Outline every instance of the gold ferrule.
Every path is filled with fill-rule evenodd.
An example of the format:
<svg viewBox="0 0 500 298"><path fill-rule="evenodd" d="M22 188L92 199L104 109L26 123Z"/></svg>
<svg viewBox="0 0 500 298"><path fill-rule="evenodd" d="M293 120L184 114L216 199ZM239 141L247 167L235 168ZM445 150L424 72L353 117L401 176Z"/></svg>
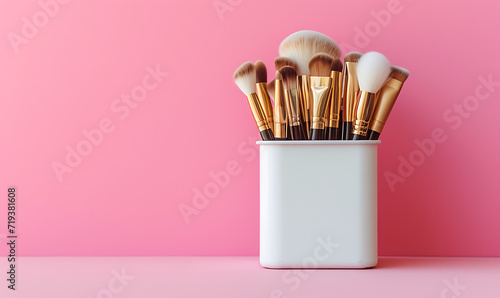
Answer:
<svg viewBox="0 0 500 298"><path fill-rule="evenodd" d="M402 88L403 84L401 81L391 78L386 83L377 94L378 98L377 103L372 118L370 122L369 129L377 132L381 133L392 109Z"/></svg>
<svg viewBox="0 0 500 298"><path fill-rule="evenodd" d="M285 99L287 112L287 116L288 124L291 126L297 126L301 124L300 109L300 103L295 89L291 89L289 90L285 90Z"/></svg>
<svg viewBox="0 0 500 298"><path fill-rule="evenodd" d="M269 129L270 129L270 124L265 116L264 112L261 105L257 94L256 93L252 93L252 94L247 95L248 101L254 118L257 125L259 129L259 131L263 131Z"/></svg>
<svg viewBox="0 0 500 298"><path fill-rule="evenodd" d="M367 134L368 127L374 108L376 104L376 95L377 94L363 91L360 91L356 105L354 114L352 132L353 134L357 134L362 136L366 136Z"/></svg>
<svg viewBox="0 0 500 298"><path fill-rule="evenodd" d="M356 73L357 62L346 62L344 65L342 95L344 107L344 122L352 122L354 115L354 110L356 103L356 97L359 91L359 86L357 78L357 71Z"/></svg>
<svg viewBox="0 0 500 298"><path fill-rule="evenodd" d="M270 124L274 123L273 122L273 109L272 104L267 91L267 85L266 81L261 83L256 83L256 88L257 94L264 112L265 116ZM271 124L271 129L273 129L272 125Z"/></svg>
<svg viewBox="0 0 500 298"><path fill-rule="evenodd" d="M312 101L310 81L310 75L301 75L297 77L298 95L300 102L301 119L305 122L306 128L306 132L309 137L309 130L313 111L312 108Z"/></svg>
<svg viewBox="0 0 500 298"><path fill-rule="evenodd" d="M312 109L313 110L312 127L314 129L324 129L325 125L324 119L325 111L327 103L329 97L332 84L332 77L326 77L310 76L311 88L311 95L313 104Z"/></svg>
<svg viewBox="0 0 500 298"><path fill-rule="evenodd" d="M283 80L276 80L275 83L274 111L274 132L275 138L286 138L287 128L287 115L284 91Z"/></svg>
<svg viewBox="0 0 500 298"><path fill-rule="evenodd" d="M340 116L341 102L342 80L342 73L337 71L331 71L332 83L332 88L330 94L330 100L329 98L330 106L328 112L327 110L328 116L327 116L329 122L325 125L329 127L339 128Z"/></svg>

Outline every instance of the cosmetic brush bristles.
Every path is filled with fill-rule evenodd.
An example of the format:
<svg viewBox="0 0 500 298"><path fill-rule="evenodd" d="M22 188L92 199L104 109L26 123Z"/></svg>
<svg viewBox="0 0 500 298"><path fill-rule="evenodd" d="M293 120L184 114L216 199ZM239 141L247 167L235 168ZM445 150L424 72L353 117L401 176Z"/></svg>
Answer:
<svg viewBox="0 0 500 298"><path fill-rule="evenodd" d="M269 97L267 89L267 70L265 64L260 60L255 63L256 81L256 92L258 96L265 115L268 121L272 127L273 119L273 110L270 98ZM273 127L270 128L273 130Z"/></svg>
<svg viewBox="0 0 500 298"><path fill-rule="evenodd" d="M343 66L341 61L338 58L334 60L332 66L331 71L333 71L342 72Z"/></svg>
<svg viewBox="0 0 500 298"><path fill-rule="evenodd" d="M275 87L276 81L274 78L272 81L267 84L267 91L270 98L274 103L275 100Z"/></svg>
<svg viewBox="0 0 500 298"><path fill-rule="evenodd" d="M283 80L285 98L285 102L287 113L287 120L290 131L291 138L294 140L301 140L305 139L305 132L303 129L300 113L300 102L296 92L297 84L297 74L294 68L289 66L285 66L279 70Z"/></svg>
<svg viewBox="0 0 500 298"><path fill-rule="evenodd" d="M345 64L347 62L355 62L357 63L362 55L361 53L357 52L350 52L345 55L344 60Z"/></svg>
<svg viewBox="0 0 500 298"><path fill-rule="evenodd" d="M339 46L329 37L316 31L303 30L305 31L299 31L292 34L285 38L281 43L279 47L279 55L282 57L286 57L297 63L297 69L298 75L309 75L309 62L312 57L313 56L318 53L324 53L328 54L334 58L339 58L341 52Z"/></svg>
<svg viewBox="0 0 500 298"><path fill-rule="evenodd" d="M392 109L405 82L409 75L409 71L401 67L395 66L391 66L391 74L389 79L380 90L377 95L378 99L369 127L368 134L368 140L378 140Z"/></svg>
<svg viewBox="0 0 500 298"><path fill-rule="evenodd" d="M334 58L330 55L323 53L318 53L312 57L309 63L309 67L310 75L312 76L329 77L334 60Z"/></svg>
<svg viewBox="0 0 500 298"><path fill-rule="evenodd" d="M342 73L343 67L342 63L339 59L335 59L332 65L330 75L332 79L332 87L329 98L326 111L325 112L326 117L325 128L325 139L332 140L341 140L341 130L342 112L341 108L342 100L341 96L342 88Z"/></svg>
<svg viewBox="0 0 500 298"><path fill-rule="evenodd" d="M279 57L274 60L276 70L278 71L282 68L286 66L290 66L297 70L297 64L291 59L284 57Z"/></svg>
<svg viewBox="0 0 500 298"><path fill-rule="evenodd" d="M407 69L400 67L396 66L392 66L391 69L391 73L390 77L397 80L402 82L403 83L405 82L409 75L409 71Z"/></svg>
<svg viewBox="0 0 500 298"><path fill-rule="evenodd" d="M310 140L320 140L324 139L325 118L325 112L332 84L332 79L330 76L332 65L334 61L333 57L325 53L318 53L312 57L309 63L311 91L313 114L310 136Z"/></svg>
<svg viewBox="0 0 500 298"><path fill-rule="evenodd" d="M235 83L240 89L247 97L254 119L257 125L263 140L274 140L274 136L270 127L272 124L268 122L258 97L256 93L256 72L254 64L251 62L245 62L234 72L233 77Z"/></svg>
<svg viewBox="0 0 500 298"><path fill-rule="evenodd" d="M256 79L256 83L260 83L264 82L267 83L267 70L265 65L262 61L258 60L255 64Z"/></svg>
<svg viewBox="0 0 500 298"><path fill-rule="evenodd" d="M360 90L356 104L352 131L354 140L362 140L367 139L368 126L376 104L376 94L388 79L391 71L391 65L385 56L377 52L368 52L359 59L356 71Z"/></svg>

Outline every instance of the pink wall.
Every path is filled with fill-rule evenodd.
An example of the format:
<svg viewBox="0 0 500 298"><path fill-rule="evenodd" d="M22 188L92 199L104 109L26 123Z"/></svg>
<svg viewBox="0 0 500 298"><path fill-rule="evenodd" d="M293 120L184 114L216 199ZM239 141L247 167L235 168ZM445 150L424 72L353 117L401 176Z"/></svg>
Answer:
<svg viewBox="0 0 500 298"><path fill-rule="evenodd" d="M500 3L491 1L478 7L477 2L389 0L365 1L298 1L292 6L290 1L247 1L239 0L175 1L106 1L60 0L66 4L48 5L49 17L37 1L0 1L0 110L0 186L4 195L9 184L18 187L18 215L19 254L28 256L175 255L258 255L258 160L254 143L258 136L245 98L232 82L232 72L243 61L261 59L270 66L281 40L294 31L307 29L320 31L334 38L345 50L380 51L393 63L409 69L411 73L382 137L383 142L379 149L379 246L381 255L500 256L500 209L499 157L500 141L496 119L499 110L500 76L498 31ZM230 182L213 190L209 203L190 217L187 224L178 207L193 208L194 191L214 186L212 173L231 172ZM6 235L6 200L2 200L0 216L0 239ZM65 160L69 150L78 150L87 156ZM424 154L417 143L435 136ZM411 160L419 165L404 169L402 159ZM6 245L0 245L0 254L7 254ZM57 164L61 173L59 178L52 167ZM391 184L385 178L391 173L395 183ZM82 131L91 135L92 144Z"/></svg>

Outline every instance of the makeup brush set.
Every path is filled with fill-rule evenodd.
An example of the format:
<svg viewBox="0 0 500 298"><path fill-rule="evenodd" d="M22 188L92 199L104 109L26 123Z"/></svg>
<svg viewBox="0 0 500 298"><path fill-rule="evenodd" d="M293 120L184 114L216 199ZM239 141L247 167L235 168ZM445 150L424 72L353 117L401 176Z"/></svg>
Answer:
<svg viewBox="0 0 500 298"><path fill-rule="evenodd" d="M377 52L370 52L363 54L352 52L345 55L343 64L340 59L341 53L339 46L328 36L314 31L300 31L290 35L282 41L279 47L279 57L275 59L276 74L274 79L268 83L266 65L261 61L243 63L235 72L233 76L235 83L247 97L250 108L263 140L377 140L381 133L405 81L410 73L404 68L391 65L385 56Z"/></svg>

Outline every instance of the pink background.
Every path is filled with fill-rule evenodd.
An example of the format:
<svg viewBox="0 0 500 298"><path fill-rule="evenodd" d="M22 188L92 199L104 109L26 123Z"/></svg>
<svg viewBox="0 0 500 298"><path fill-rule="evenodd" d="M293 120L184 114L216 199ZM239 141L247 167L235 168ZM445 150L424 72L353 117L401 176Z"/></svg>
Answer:
<svg viewBox="0 0 500 298"><path fill-rule="evenodd" d="M499 43L498 36L500 3L491 1L478 5L477 1L374 1L247 1L240 0L200 1L74 1L50 7L52 16L45 18L38 1L0 1L0 141L0 191L6 195L8 185L15 185L18 190L18 253L23 256L258 255L258 164L256 140L258 135L245 98L232 82L232 72L244 61L262 59L267 65L270 76L275 72L272 63L281 40L294 31L307 29L319 31L333 37L347 51L356 49L362 52L376 50L385 54L391 62L409 69L411 73L382 137L379 150L379 255L450 256L500 256L500 208L499 159L500 139L495 119L500 108L498 86L484 88L479 78L489 78L500 83ZM52 167L54 163L66 164L67 149L90 144L81 130L95 130L103 120L110 128L84 157L58 179ZM214 186L210 172L217 173L228 168L233 174L227 184L214 190L205 206L193 205L194 191ZM435 129L445 134L427 156L421 155L416 142L431 138ZM140 93L144 78L150 89L143 100L130 107L118 101L123 94ZM6 235L6 199L2 199L0 209L0 239ZM409 172L397 172L401 158L421 163ZM32 21L35 15L38 30L23 35L23 17ZM169 75L154 81L146 69L157 66ZM390 8L390 20L380 25L374 15ZM400 181L391 187L384 176L388 172L401 176ZM195 207L196 214L184 219L179 208ZM460 114L454 111L454 105L465 104L469 110ZM17 46L11 42L14 35L25 39ZM225 11L219 14L213 5L225 6ZM7 254L6 245L1 245L0 254ZM362 40L359 30L369 34Z"/></svg>

